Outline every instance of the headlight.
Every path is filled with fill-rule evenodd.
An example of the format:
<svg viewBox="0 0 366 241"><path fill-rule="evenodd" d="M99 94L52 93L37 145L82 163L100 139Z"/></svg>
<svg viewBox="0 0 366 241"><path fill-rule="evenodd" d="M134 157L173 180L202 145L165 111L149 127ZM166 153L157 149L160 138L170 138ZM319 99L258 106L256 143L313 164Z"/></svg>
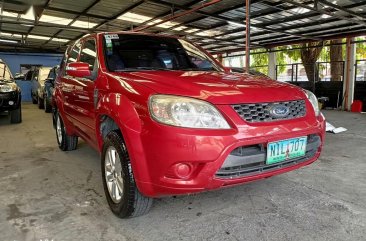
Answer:
<svg viewBox="0 0 366 241"><path fill-rule="evenodd" d="M313 107L315 112L315 115L318 116L320 112L317 98L311 91L305 90L306 95Z"/></svg>
<svg viewBox="0 0 366 241"><path fill-rule="evenodd" d="M11 92L16 90L16 87L14 86L8 85L4 84L6 85L0 85L0 92Z"/></svg>
<svg viewBox="0 0 366 241"><path fill-rule="evenodd" d="M149 104L149 110L152 118L161 123L175 126L193 128L220 129L230 129L230 127L226 121L217 109L209 103L191 98L175 96L165 95L154 95L150 97Z"/></svg>

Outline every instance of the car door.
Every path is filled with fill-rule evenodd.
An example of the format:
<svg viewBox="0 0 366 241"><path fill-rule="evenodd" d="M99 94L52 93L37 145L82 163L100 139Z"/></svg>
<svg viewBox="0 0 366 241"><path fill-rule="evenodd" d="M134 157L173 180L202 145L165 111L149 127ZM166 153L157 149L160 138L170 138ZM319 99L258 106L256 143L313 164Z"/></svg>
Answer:
<svg viewBox="0 0 366 241"><path fill-rule="evenodd" d="M82 46L79 57L79 62L88 63L91 72L91 76L84 78L72 78L73 92L74 96L72 106L73 106L72 113L73 118L76 120L75 125L81 134L92 143L96 143L95 128L95 114L94 97L95 81L97 81L98 66L97 59L96 40L93 38L89 38L84 40Z"/></svg>
<svg viewBox="0 0 366 241"><path fill-rule="evenodd" d="M60 86L62 97L64 113L65 113L65 117L72 123L74 123L75 116L74 115L74 105L75 101L74 98L75 96L73 92L74 90L74 77L68 75L67 76L66 71L64 67L60 76ZM66 65L73 62L77 62L78 61L79 53L81 49L81 43L79 42L73 46L67 54Z"/></svg>

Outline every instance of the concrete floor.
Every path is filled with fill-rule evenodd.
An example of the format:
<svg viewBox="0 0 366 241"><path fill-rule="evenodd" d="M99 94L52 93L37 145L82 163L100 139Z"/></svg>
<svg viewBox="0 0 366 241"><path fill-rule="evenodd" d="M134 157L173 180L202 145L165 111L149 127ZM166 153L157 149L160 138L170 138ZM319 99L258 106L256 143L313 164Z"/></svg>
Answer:
<svg viewBox="0 0 366 241"><path fill-rule="evenodd" d="M339 134L327 134L327 142L321 158L314 164L293 172L241 186L189 196L166 198L156 200L150 213L142 217L126 220L117 219L110 211L105 199L102 185L99 154L81 141L76 151L65 153L58 149L50 115L40 111L35 105L28 104L23 106L23 123L18 125L9 125L7 117L0 116L0 241L27 240L103 240L107 241L118 240L289 240L366 240L366 115L331 111L324 112L326 116L333 125L347 127L349 131Z"/></svg>

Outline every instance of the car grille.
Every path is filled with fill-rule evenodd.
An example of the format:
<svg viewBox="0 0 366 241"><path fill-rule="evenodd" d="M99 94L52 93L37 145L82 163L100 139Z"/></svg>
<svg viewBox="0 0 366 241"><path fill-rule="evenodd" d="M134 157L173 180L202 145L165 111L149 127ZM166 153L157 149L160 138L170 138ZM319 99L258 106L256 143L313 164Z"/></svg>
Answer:
<svg viewBox="0 0 366 241"><path fill-rule="evenodd" d="M250 146L245 146L237 148L231 152L224 162L222 166L215 175L217 178L226 179L230 179L237 178L259 174L268 172L295 165L309 160L314 157L318 150L321 144L321 138L317 135L313 134L308 136L306 152L305 156L297 158L291 159L281 162L269 165L266 164L266 157L267 153L266 149L263 144Z"/></svg>
<svg viewBox="0 0 366 241"><path fill-rule="evenodd" d="M241 118L248 122L268 122L278 120L292 119L299 118L305 116L306 112L305 100L296 100L294 101L277 102L265 103L243 104L237 104L232 106L237 113L241 116ZM283 117L279 117L271 114L270 109L277 105L283 105L289 108L289 111L287 115Z"/></svg>

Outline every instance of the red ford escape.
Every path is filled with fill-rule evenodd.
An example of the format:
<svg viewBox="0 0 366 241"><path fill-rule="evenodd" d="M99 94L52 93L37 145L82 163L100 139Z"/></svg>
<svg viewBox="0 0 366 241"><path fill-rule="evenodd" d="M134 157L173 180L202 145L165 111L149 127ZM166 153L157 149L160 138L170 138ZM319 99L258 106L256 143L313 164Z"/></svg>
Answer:
<svg viewBox="0 0 366 241"><path fill-rule="evenodd" d="M325 120L318 108L316 97L310 92L289 84L279 82L260 76L231 73L201 48L185 40L173 37L120 32L87 35L75 43L66 53L57 79L53 99L55 124L57 140L61 150L68 151L76 149L79 136L101 153L101 163L105 193L111 210L119 217L130 217L145 214L151 206L153 197L193 193L230 186L268 177L290 171L312 163L319 157L325 134Z"/></svg>

